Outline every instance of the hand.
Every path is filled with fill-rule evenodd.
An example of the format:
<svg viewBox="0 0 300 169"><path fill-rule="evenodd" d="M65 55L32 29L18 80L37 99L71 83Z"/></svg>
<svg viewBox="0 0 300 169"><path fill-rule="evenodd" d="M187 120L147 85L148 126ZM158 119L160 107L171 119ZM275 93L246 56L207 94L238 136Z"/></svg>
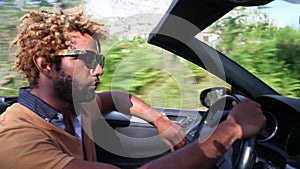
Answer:
<svg viewBox="0 0 300 169"><path fill-rule="evenodd" d="M249 99L244 99L241 103L234 105L233 109L231 111L227 119L232 122L239 126L240 128L241 133L240 134L240 138L243 139L251 137L251 136L256 134L264 127L266 122L266 118L263 114L259 104L256 102Z"/></svg>
<svg viewBox="0 0 300 169"><path fill-rule="evenodd" d="M155 125L157 128L159 134L162 139L163 142L169 147L172 152L174 151L174 146L177 150L185 145L185 136L183 131L181 127L178 125L169 120L167 117L163 116L163 117L158 119L155 121Z"/></svg>

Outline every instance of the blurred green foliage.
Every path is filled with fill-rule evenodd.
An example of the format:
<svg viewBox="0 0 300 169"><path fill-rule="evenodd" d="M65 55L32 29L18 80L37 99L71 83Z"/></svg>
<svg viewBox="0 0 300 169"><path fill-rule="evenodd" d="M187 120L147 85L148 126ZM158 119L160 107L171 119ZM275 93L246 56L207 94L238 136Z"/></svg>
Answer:
<svg viewBox="0 0 300 169"><path fill-rule="evenodd" d="M258 13L261 20L253 22L248 22L249 16L245 14L246 8L237 8L238 13L235 16L229 15L216 22L210 29L214 32L218 32L223 41L218 44L217 49L228 56L235 61L257 76L280 93L287 96L298 98L300 98L300 76L299 72L300 68L300 31L289 27L280 28L272 24L267 16L262 13Z"/></svg>
<svg viewBox="0 0 300 169"><path fill-rule="evenodd" d="M207 72L193 64L178 57L170 53L147 43L147 38L141 37L136 37L133 39L124 39L120 40L114 36L109 39L101 43L103 52L106 57L106 61L104 69L104 74L101 78L101 84L97 91L118 90L128 91L140 97L147 102L154 106L165 107L190 108L198 108L199 104L199 92L204 88L210 87L210 85ZM300 98L300 76L297 70L300 68L299 45L300 36L299 31L288 27L284 28L279 28L269 23L267 17L260 13L263 22L257 22L250 24L245 21L244 9L237 9L241 13L233 17L234 16L227 16L212 26L210 30L215 33L219 33L222 40L218 47L220 51L226 54L284 95ZM10 50L8 47L10 42L17 32L18 18L24 14L20 11L20 7L38 8L42 6L45 8L53 8L53 5L46 1L23 0L21 4L16 6L16 1L5 0L0 0L0 12L1 16L7 16L0 18L0 47L1 51L0 56L0 95L4 95L8 96L17 95L18 88L26 85L26 82L20 78L18 74L13 71L13 58L9 57ZM79 4L80 1L65 1L57 1L61 7L70 7Z"/></svg>
<svg viewBox="0 0 300 169"><path fill-rule="evenodd" d="M10 47L10 43L17 34L19 22L19 18L24 15L23 9L48 9L50 10L57 7L65 8L68 7L73 7L80 4L83 1L79 0L75 0L71 1L65 0L54 0L50 1L44 0L0 0L0 52L0 95L4 95L8 96L17 95L18 88L27 84L20 76L17 72L14 71L14 58L11 56L14 49ZM53 5L55 1L56 5Z"/></svg>
<svg viewBox="0 0 300 169"><path fill-rule="evenodd" d="M146 38L137 37L131 40L125 39L119 41L117 38L102 43L103 48L103 52L106 57L106 64L104 68L104 74L101 78L101 84L98 91L117 90L128 91L138 96L152 105L156 106L165 107L198 108L199 104L198 96L200 90L197 83L201 81L207 77L207 73L196 66L180 58L157 47L148 44Z"/></svg>

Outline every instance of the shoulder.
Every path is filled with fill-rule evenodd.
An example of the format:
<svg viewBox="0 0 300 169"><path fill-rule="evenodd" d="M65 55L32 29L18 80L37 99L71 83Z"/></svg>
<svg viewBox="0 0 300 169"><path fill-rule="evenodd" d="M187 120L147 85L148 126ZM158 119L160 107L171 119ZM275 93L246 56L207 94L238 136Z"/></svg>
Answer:
<svg viewBox="0 0 300 169"><path fill-rule="evenodd" d="M18 103L14 103L5 110L0 116L0 122L1 124L10 125L19 124L19 125L24 123L25 124L31 121L35 118L39 118L40 117L24 106Z"/></svg>
<svg viewBox="0 0 300 169"><path fill-rule="evenodd" d="M5 112L0 117L0 144L2 148L0 150L0 158L2 161L0 164L0 168L62 168L75 157L81 158L80 142L69 136L62 130L60 131L53 126L25 107L17 103L7 108ZM59 139L64 138L62 141Z"/></svg>

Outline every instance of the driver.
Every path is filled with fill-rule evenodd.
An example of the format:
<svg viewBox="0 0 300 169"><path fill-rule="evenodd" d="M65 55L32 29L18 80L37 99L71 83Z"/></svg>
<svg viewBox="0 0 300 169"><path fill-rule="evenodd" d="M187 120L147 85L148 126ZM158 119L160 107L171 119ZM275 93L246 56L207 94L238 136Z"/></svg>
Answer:
<svg viewBox="0 0 300 169"><path fill-rule="evenodd" d="M94 144L92 140L91 127L94 119L101 114L114 109L143 119L153 123L165 144L174 152L148 163L140 168L210 168L229 148L237 139L245 139L258 133L264 125L265 119L258 103L246 99L232 109L226 120L219 125L210 138L202 143L196 141L184 147L185 143L184 134L181 127L177 125L135 96L124 92L114 91L99 93L94 93L100 82L99 78L103 73L104 57L101 53L98 39L106 38L106 32L102 29L103 25L94 22L84 15L82 7L63 10L56 13L47 11L27 10L25 15L21 19L22 23L20 32L12 43L17 46L15 54L17 60L15 66L28 81L30 87L24 87L19 90L18 102L9 107L0 117L0 142L2 146L0 150L0 168L37 168L50 169L118 168L108 164L96 162L96 156ZM95 112L86 111L91 107L96 104Z"/></svg>

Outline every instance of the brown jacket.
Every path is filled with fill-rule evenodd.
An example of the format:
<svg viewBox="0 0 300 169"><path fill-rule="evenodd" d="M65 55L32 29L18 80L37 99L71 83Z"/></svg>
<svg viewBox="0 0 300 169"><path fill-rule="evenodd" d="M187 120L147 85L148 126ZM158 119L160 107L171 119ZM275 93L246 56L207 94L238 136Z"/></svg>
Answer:
<svg viewBox="0 0 300 169"><path fill-rule="evenodd" d="M35 168L40 169L61 169L74 158L83 159L83 153L82 146L78 138L77 138L46 121L27 108L17 103L15 103L4 112L0 117L0 168L7 169L11 168L14 169ZM91 152L93 153L87 153L89 161L94 161L96 158L93 142L89 141L84 141L90 145L85 145L87 152Z"/></svg>

